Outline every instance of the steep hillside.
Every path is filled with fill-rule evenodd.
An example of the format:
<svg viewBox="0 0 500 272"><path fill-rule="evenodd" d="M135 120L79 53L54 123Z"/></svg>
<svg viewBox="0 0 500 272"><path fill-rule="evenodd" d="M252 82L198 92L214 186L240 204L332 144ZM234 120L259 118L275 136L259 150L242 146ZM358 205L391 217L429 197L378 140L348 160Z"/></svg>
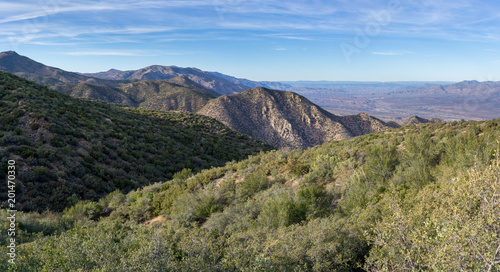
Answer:
<svg viewBox="0 0 500 272"><path fill-rule="evenodd" d="M295 148L303 148L317 145L334 140L339 140L386 129L392 127L381 121L365 114L343 117L334 115L322 109L296 93L271 90L264 88L253 88L239 94L228 96L222 96L211 101L202 109L198 113L215 118L235 130L264 141L276 147Z"/></svg>
<svg viewBox="0 0 500 272"><path fill-rule="evenodd" d="M499 155L500 119L484 122L460 122L416 125L357 137L353 139L329 143L305 150L279 150L260 154L243 161L204 171L196 175L183 171L167 182L152 185L125 195L117 191L95 202L81 201L63 213L18 214L21 246L18 263L7 268L7 261L0 262L0 269L18 271L100 270L105 271L419 271L500 271L500 245L500 194ZM5 239L8 227L7 211L0 215L0 235ZM6 239L0 240L1 246L7 246ZM4 253L0 258L8 259Z"/></svg>
<svg viewBox="0 0 500 272"><path fill-rule="evenodd" d="M159 112L134 109L98 102L85 101L76 99L4 72L0 72L0 177L6 174L7 160L15 160L18 168L16 197L19 204L17 209L42 211L46 209L61 210L79 199L95 199L116 189L127 191L152 183L169 179L175 173L186 167L196 171L216 165L222 165L227 161L245 158L249 155L262 150L269 150L269 146L251 138L235 132L215 120L202 116L192 114L175 112ZM5 185L0 190L0 199L5 202L7 195Z"/></svg>
<svg viewBox="0 0 500 272"><path fill-rule="evenodd" d="M60 92L74 97L94 99L106 102L122 104L129 106L153 110L169 111L173 110L178 111L195 112L202 108L209 100L219 96L216 92L202 87L186 78L177 77L167 81L153 80L145 80L128 83L123 83L116 87L112 87L104 85L95 85L86 83L70 84L64 84L51 87Z"/></svg>
<svg viewBox="0 0 500 272"><path fill-rule="evenodd" d="M53 89L67 95L78 98L83 98L99 100L105 102L122 104L130 106L135 106L135 99L131 96L125 93L121 89L113 87L102 85L95 85L81 82L77 84L64 84L51 87Z"/></svg>
<svg viewBox="0 0 500 272"><path fill-rule="evenodd" d="M182 75L167 80L165 81L175 84L186 87L205 91L207 93L215 97L217 97L221 95L221 94L216 92L216 91L206 88L199 84L191 80L187 77L183 75Z"/></svg>
<svg viewBox="0 0 500 272"><path fill-rule="evenodd" d="M147 79L152 80L162 80L171 79L180 76L184 76L196 83L204 87L222 94L233 94L241 92L249 88L244 85L232 82L223 78L213 75L212 74L195 68L184 68L173 66L167 66L153 65L137 70L125 71L121 71L113 69L107 72L103 72L90 74L84 74L88 76L104 79L117 80L143 80Z"/></svg>

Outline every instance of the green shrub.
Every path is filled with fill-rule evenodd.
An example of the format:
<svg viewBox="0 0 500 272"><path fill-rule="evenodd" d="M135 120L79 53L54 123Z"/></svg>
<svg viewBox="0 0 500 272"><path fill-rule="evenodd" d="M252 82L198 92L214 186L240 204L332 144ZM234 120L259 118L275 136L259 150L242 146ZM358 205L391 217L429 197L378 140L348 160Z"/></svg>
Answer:
<svg viewBox="0 0 500 272"><path fill-rule="evenodd" d="M270 182L268 178L264 173L260 171L256 171L246 176L239 186L237 188L237 194L239 199L245 200L249 197L257 193L270 187Z"/></svg>
<svg viewBox="0 0 500 272"><path fill-rule="evenodd" d="M173 176L174 179L183 180L185 180L192 176L193 174L191 169L183 168L182 171L175 173Z"/></svg>
<svg viewBox="0 0 500 272"><path fill-rule="evenodd" d="M33 130L38 130L40 128L40 124L36 123L32 123L30 126L30 129Z"/></svg>
<svg viewBox="0 0 500 272"><path fill-rule="evenodd" d="M307 205L300 201L295 201L290 195L285 193L282 193L277 196L271 196L265 203L262 208L262 211L259 215L258 220L262 225L266 227L277 228L294 224L299 223L306 220L307 212Z"/></svg>

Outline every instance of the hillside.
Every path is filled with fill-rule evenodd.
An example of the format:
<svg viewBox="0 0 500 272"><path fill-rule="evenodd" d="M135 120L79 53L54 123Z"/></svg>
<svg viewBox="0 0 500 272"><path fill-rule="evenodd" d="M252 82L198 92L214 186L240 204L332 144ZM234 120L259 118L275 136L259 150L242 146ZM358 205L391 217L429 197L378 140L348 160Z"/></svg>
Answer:
<svg viewBox="0 0 500 272"><path fill-rule="evenodd" d="M500 165L500 119L481 122L460 122L414 125L330 143L305 150L279 150L260 154L243 161L204 171L195 175L183 170L168 182L151 185L125 195L117 191L96 202L81 202L62 213L20 214L20 239L28 242L17 246L22 253L16 266L2 267L24 271L94 270L111 271L165 270L172 271L499 271L500 226L500 176L498 172ZM4 212L0 217L3 237L8 214Z"/></svg>
<svg viewBox="0 0 500 272"><path fill-rule="evenodd" d="M14 159L18 168L18 191L16 196L19 203L18 209L32 211L61 210L79 199L96 199L116 189L127 191L149 184L170 179L173 174L185 168L189 168L195 171L217 165L222 165L226 162L246 158L248 155L271 148L263 143L233 131L215 120L194 114L175 112L159 112L135 109L99 102L76 99L4 72L0 72L0 177L6 174L7 160ZM6 186L0 189L2 202L6 200Z"/></svg>
<svg viewBox="0 0 500 272"><path fill-rule="evenodd" d="M443 120L436 118L429 118L431 119L422 118L417 116L413 116L407 119L402 122L401 126L414 125L418 124L431 123L440 123L444 122Z"/></svg>
<svg viewBox="0 0 500 272"><path fill-rule="evenodd" d="M206 88L199 84L191 80L187 77L183 75L182 75L166 80L167 82L171 83L190 88L201 90L215 97L217 97L221 95L221 94L213 90Z"/></svg>
<svg viewBox="0 0 500 272"><path fill-rule="evenodd" d="M121 104L131 106L135 106L136 104L135 99L118 88L102 85L95 85L82 82L77 84L64 84L53 86L52 89L62 93L76 98L80 98L93 99L105 102Z"/></svg>
<svg viewBox="0 0 500 272"><path fill-rule="evenodd" d="M112 87L104 85L95 85L86 83L70 84L63 84L51 87L55 90L73 97L99 100L104 102L121 104L129 106L153 110L170 111L178 111L195 112L202 108L209 100L219 96L219 94L196 84L188 79L180 77L177 77L170 80L145 80L128 83L123 83L116 87Z"/></svg>
<svg viewBox="0 0 500 272"><path fill-rule="evenodd" d="M222 96L208 102L206 106L197 113L212 117L241 133L249 135L266 142L276 147L295 148L303 148L317 145L334 140L346 139L365 134L393 127L377 119L364 114L343 117L334 115L322 109L305 98L295 93L272 90L264 88L253 88L239 94L228 96Z"/></svg>
<svg viewBox="0 0 500 272"><path fill-rule="evenodd" d="M106 72L94 73L86 73L87 76L111 80L165 80L174 78L179 76L183 76L188 78L192 81L204 87L222 94L233 94L241 92L249 88L248 87L239 83L235 83L207 72L194 68L184 68L173 66L167 66L153 65L141 69L128 71L121 71L114 69L112 69Z"/></svg>
<svg viewBox="0 0 500 272"><path fill-rule="evenodd" d="M174 78L174 82L179 82L180 85L169 82L157 80L144 80L124 85L119 88L121 90L130 97L134 102L133 106L147 109L165 111L177 111L196 112L206 105L208 101L216 97L209 90L205 91L204 88L183 87L180 84L197 87L193 84L188 79Z"/></svg>

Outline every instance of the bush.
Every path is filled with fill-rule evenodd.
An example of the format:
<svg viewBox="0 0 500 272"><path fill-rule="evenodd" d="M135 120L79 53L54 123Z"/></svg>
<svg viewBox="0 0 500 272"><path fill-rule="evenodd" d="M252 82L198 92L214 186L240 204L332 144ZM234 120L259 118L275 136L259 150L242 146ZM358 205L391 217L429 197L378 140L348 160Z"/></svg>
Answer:
<svg viewBox="0 0 500 272"><path fill-rule="evenodd" d="M197 205L195 206L194 211L198 221L203 222L213 213L215 213L221 211L221 207L220 206L216 201L215 197L211 195L203 195L198 201Z"/></svg>
<svg viewBox="0 0 500 272"><path fill-rule="evenodd" d="M285 193L281 193L276 197L272 196L266 201L262 208L262 211L259 216L258 220L262 225L266 227L277 228L294 224L299 223L306 220L307 210L307 205L304 203L299 201L295 201L289 194Z"/></svg>
<svg viewBox="0 0 500 272"><path fill-rule="evenodd" d="M38 130L40 127L41 126L37 123L33 123L30 125L30 129L33 130Z"/></svg>
<svg viewBox="0 0 500 272"><path fill-rule="evenodd" d="M193 175L193 173L191 169L183 168L182 171L175 173L173 176L174 179L182 180L182 181L187 179Z"/></svg>

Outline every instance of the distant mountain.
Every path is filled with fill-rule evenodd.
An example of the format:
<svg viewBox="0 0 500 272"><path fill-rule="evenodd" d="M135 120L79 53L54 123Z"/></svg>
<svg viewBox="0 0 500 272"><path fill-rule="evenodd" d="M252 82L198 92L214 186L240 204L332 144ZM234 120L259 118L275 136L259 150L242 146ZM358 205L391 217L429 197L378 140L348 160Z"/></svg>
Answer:
<svg viewBox="0 0 500 272"><path fill-rule="evenodd" d="M142 80L111 80L85 76L77 73L67 72L60 69L47 66L20 55L12 51L0 53L0 69L20 76L44 85L50 86L54 89L62 93L75 97L93 99L111 103L117 103L135 107L139 107L156 110L168 111L173 110L195 112L200 109L211 99L221 95L220 94L193 81L184 75L177 76L164 81ZM122 72L117 70L110 70L110 74Z"/></svg>
<svg viewBox="0 0 500 272"><path fill-rule="evenodd" d="M282 83L290 85L294 87L318 88L339 89L353 91L361 89L370 89L380 91L385 91L404 88L413 87L421 87L439 85L446 85L455 83L456 82L438 81L393 81L389 82L367 81L330 81L323 80L319 81L283 81Z"/></svg>
<svg viewBox="0 0 500 272"><path fill-rule="evenodd" d="M187 87L204 90L214 96L218 96L222 94L234 94L250 88L244 85L235 83L195 68L183 68L172 66L162 66L156 65L133 71L121 71L114 69L104 72L92 74L82 74L65 71L61 69L48 66L21 55L13 51L8 51L0 53L0 69L9 73L14 74L47 86L55 86L67 84L75 84L86 83L90 85L114 87L119 87L134 81L145 80L167 80L172 83ZM68 94L69 85L63 88ZM77 88L82 88L82 86L77 86Z"/></svg>
<svg viewBox="0 0 500 272"><path fill-rule="evenodd" d="M413 116L409 118L405 120L404 120L401 126L413 125L427 123L443 123L444 121L440 119L436 118L431 118L427 119L416 116Z"/></svg>
<svg viewBox="0 0 500 272"><path fill-rule="evenodd" d="M414 95L451 96L449 95L458 96L480 96L491 95L500 96L500 82L494 82L490 81L486 82L479 82L474 80L472 81L463 81L458 83L446 85L435 85L416 88L409 88L404 90L396 91L389 93L389 95L399 95L403 94L408 95Z"/></svg>
<svg viewBox="0 0 500 272"><path fill-rule="evenodd" d="M249 87L242 84L232 82L226 79L214 75L208 72L203 71L196 68L184 68L173 66L167 66L153 65L137 70L125 71L121 71L114 69L112 69L106 72L94 73L88 73L83 75L104 79L113 80L165 80L174 78L180 76L184 76L188 78L192 81L204 87L222 94L233 94L241 92L249 88Z"/></svg>
<svg viewBox="0 0 500 272"><path fill-rule="evenodd" d="M0 71L0 176L6 176L7 160L15 160L17 169L16 176L16 204L18 209L27 211L62 210L80 199L96 199L117 189L128 191L151 183L164 181L172 178L173 174L187 167L196 171L224 164L228 161L242 159L271 147L252 138L233 131L214 119L190 113L152 111L141 109L127 108L114 104L76 99L19 77ZM7 187L3 185L0 189L0 201L5 201L7 197ZM148 88L162 85L153 80ZM123 93L136 91L133 85ZM83 89L90 86L77 85Z"/></svg>
<svg viewBox="0 0 500 272"><path fill-rule="evenodd" d="M238 94L227 96L222 96L210 101L198 113L215 118L236 131L249 135L280 148L306 148L334 140L341 140L393 127L377 119L364 114L343 117L334 115L324 110L296 93L272 90L264 88L253 88Z"/></svg>
<svg viewBox="0 0 500 272"><path fill-rule="evenodd" d="M86 81L88 77L75 73L69 72L42 64L20 55L13 51L0 52L0 69L9 73L17 75L44 85L54 85L64 83L80 83Z"/></svg>

